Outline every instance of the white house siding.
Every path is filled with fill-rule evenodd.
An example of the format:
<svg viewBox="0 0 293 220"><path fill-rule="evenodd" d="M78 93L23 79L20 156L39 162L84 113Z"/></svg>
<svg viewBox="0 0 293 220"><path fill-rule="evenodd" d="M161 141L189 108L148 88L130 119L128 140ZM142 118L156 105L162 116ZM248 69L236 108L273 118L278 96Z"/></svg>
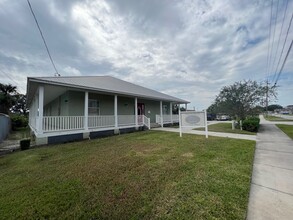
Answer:
<svg viewBox="0 0 293 220"><path fill-rule="evenodd" d="M138 103L143 103L145 106L145 113L146 117L150 118L151 123L154 123L155 121L155 116L156 114L160 114L160 102L158 101L146 100L142 99L138 99Z"/></svg>
<svg viewBox="0 0 293 220"><path fill-rule="evenodd" d="M134 98L123 97L119 97L118 95L118 115L133 115L135 114L135 110L134 108L135 102Z"/></svg>
<svg viewBox="0 0 293 220"><path fill-rule="evenodd" d="M78 91L68 91L68 98L67 102L68 110L68 115L71 116L80 116L84 115L84 99L85 95L84 92ZM65 102L64 104L66 104Z"/></svg>
<svg viewBox="0 0 293 220"><path fill-rule="evenodd" d="M44 107L44 116L84 116L84 102L85 92L81 91L68 90L68 91L59 96L49 103ZM107 95L95 93L89 93L89 99L95 99L99 101L100 111L100 115L114 115L114 95ZM143 99L138 99L138 103L144 103L145 107L145 113L146 117L150 118L151 122L152 123L156 122L156 115L160 115L160 101L156 101ZM134 102L135 104L134 98L118 96L118 115L134 115L135 113ZM163 107L166 106L166 111L162 114L170 114L170 102L163 102Z"/></svg>
<svg viewBox="0 0 293 220"><path fill-rule="evenodd" d="M94 93L89 93L89 99L95 99L99 101L100 109L100 115L114 115L114 96L112 95L106 95Z"/></svg>
<svg viewBox="0 0 293 220"><path fill-rule="evenodd" d="M65 93L56 98L52 101L46 105L45 104L44 111L44 116L64 116L68 115L68 102L65 100L68 100L68 92L65 92Z"/></svg>
<svg viewBox="0 0 293 220"><path fill-rule="evenodd" d="M145 116L149 118L150 118L151 123L155 123L156 121L156 115L159 115L160 113L160 101L156 101L143 99L138 99L138 103L144 103L145 107ZM166 112L163 112L163 114L170 114L170 102L163 102L163 107L165 104L166 108Z"/></svg>

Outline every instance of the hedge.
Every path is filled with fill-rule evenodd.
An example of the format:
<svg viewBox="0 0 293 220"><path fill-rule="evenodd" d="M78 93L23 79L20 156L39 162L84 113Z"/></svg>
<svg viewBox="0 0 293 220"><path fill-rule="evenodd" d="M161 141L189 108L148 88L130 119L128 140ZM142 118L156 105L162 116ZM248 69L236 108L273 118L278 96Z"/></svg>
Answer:
<svg viewBox="0 0 293 220"><path fill-rule="evenodd" d="M258 117L251 117L249 118L248 118L244 120L243 119L242 128L244 130L253 132L257 132L259 128L260 120Z"/></svg>

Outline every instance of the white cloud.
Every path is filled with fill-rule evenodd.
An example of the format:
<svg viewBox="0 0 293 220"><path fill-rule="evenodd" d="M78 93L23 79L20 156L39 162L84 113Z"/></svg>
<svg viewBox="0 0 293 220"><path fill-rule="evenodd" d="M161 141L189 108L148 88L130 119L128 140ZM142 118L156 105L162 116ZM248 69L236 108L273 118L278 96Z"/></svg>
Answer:
<svg viewBox="0 0 293 220"><path fill-rule="evenodd" d="M63 71L61 71L66 73L66 75L71 76L80 76L81 74L79 70L75 68L70 66L65 66L67 67L63 68Z"/></svg>
<svg viewBox="0 0 293 220"><path fill-rule="evenodd" d="M63 1L48 1L31 1L36 12L59 71L63 75L79 75L92 74L111 75L191 101L191 106L201 109L209 106L221 87L245 79L249 79L261 81L265 79L268 42L268 35L270 8L270 2L263 0L236 1L226 0L202 0L166 1L145 0L137 1L133 0ZM28 7L22 3L11 3L7 1L4 5L8 5L9 10L0 9L0 20L7 21L16 32L11 31L6 23L2 22L4 27L0 34L0 40L4 42L0 48L0 56L6 58L0 64L6 71L15 74L30 75L53 75L53 71L31 17L23 8ZM292 80L293 60L291 55L284 70L288 74L281 77L280 81L288 87L288 81ZM7 17L14 17L15 11L20 11L25 19L9 21ZM278 17L276 35L281 26L282 16ZM279 6L281 10L279 14L283 14L285 1L281 0ZM293 2L289 1L288 11L292 11ZM281 95L282 102L291 102ZM284 27L289 26L287 17ZM280 41L284 41L284 32ZM292 31L288 38L292 39ZM21 83L26 82L20 77Z"/></svg>

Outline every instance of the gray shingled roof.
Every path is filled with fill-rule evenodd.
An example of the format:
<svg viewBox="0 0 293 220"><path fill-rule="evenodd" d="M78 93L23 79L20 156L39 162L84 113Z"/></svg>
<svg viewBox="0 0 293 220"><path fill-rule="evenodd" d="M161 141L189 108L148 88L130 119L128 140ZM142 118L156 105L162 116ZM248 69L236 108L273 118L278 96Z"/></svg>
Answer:
<svg viewBox="0 0 293 220"><path fill-rule="evenodd" d="M120 95L132 96L140 98L146 98L155 100L168 101L179 103L189 103L188 101L181 99L150 89L131 83L109 76L75 76L71 77L28 77L28 98L29 98L31 91L29 91L30 85L29 87L30 82L35 82L47 84L58 85L76 88L94 91L96 91Z"/></svg>

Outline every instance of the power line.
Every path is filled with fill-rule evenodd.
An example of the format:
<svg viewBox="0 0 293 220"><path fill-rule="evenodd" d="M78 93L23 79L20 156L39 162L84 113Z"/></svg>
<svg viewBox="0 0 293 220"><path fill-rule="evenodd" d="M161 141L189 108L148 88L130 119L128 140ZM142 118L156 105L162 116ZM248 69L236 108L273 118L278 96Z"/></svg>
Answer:
<svg viewBox="0 0 293 220"><path fill-rule="evenodd" d="M272 14L273 4L273 0L271 0L271 10L270 19L269 34L268 50L267 59L267 65L266 78L268 78L269 74L269 69L270 63L269 65L270 50L271 33L272 19Z"/></svg>
<svg viewBox="0 0 293 220"><path fill-rule="evenodd" d="M5 76L10 79L14 84L15 82L15 84L20 92L21 92L22 89L25 93L25 86L24 85L20 83L15 81L10 75L9 77L9 74L5 72L1 69L0 68L0 72L2 72L4 76Z"/></svg>
<svg viewBox="0 0 293 220"><path fill-rule="evenodd" d="M278 80L277 80L279 77L280 72L278 73L278 77L277 75L277 71L279 66L282 55L283 54L287 39L291 25L293 17L293 12L289 23L289 24L286 35L284 43L282 49L277 65L275 72L275 74L277 77L276 81L275 80L275 84L276 84Z"/></svg>
<svg viewBox="0 0 293 220"><path fill-rule="evenodd" d="M60 76L60 74L58 72L53 60L49 51L49 48L48 47L45 39L42 32L37 20L36 16L35 15L29 0L27 0L30 10L33 16L39 31L45 46L49 57L53 66L55 70L57 75Z"/></svg>
<svg viewBox="0 0 293 220"><path fill-rule="evenodd" d="M269 75L271 71L271 68L273 68L273 65L271 65L272 63L272 58L274 49L275 35L277 23L278 16L279 0L277 2L276 12L275 19L275 21L273 35L272 43L272 47L270 55L270 60L269 65L270 63L269 68Z"/></svg>
<svg viewBox="0 0 293 220"><path fill-rule="evenodd" d="M292 40L289 48L286 55L281 68L279 72L276 80L274 86L275 87L281 74L287 60L288 56L289 55L293 44L293 40Z"/></svg>
<svg viewBox="0 0 293 220"><path fill-rule="evenodd" d="M10 77L7 73L0 69L0 71L12 81L16 84L18 84L14 79Z"/></svg>
<svg viewBox="0 0 293 220"><path fill-rule="evenodd" d="M280 31L279 37L277 45L276 53L273 61L272 68L274 68L275 60L276 62L277 55L279 48L280 41L283 29L285 19L288 5L289 0L287 0L285 8L284 17L283 15L282 25ZM272 80L273 81L275 80L276 74L277 71L276 70Z"/></svg>

